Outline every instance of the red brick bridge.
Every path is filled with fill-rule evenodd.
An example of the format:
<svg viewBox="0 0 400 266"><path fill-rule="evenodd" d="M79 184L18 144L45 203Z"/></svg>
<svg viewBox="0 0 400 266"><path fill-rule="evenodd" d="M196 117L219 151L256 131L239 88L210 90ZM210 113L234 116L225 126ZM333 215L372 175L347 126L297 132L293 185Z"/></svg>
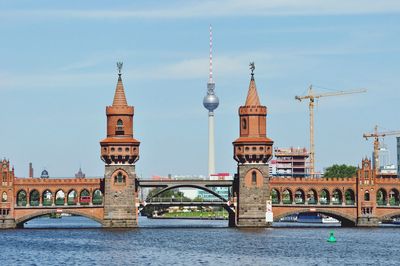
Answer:
<svg viewBox="0 0 400 266"><path fill-rule="evenodd" d="M376 177L369 160L363 160L362 166L354 178L270 178L269 185L274 221L278 221L282 218L291 214L315 212L328 215L341 221L343 226L375 226L379 223L400 215L400 179L388 176L380 176ZM0 221L5 225L9 222L14 222L18 226L34 218L53 213L67 213L87 217L102 224L104 217L104 178L67 178L61 179L15 178L13 169L10 169L8 161L4 160L1 164L2 174L2 186L0 192L2 199L0 206ZM218 186L231 188L235 186L234 181L187 180L181 181L177 180L165 181L137 180L138 187L162 187L161 192L182 187L194 187L215 194L211 188ZM222 206L229 210L235 211L236 203L234 197L227 199L216 196L216 201L203 203L183 202L158 202L150 200L148 204L163 206L201 205L214 206Z"/></svg>
<svg viewBox="0 0 400 266"><path fill-rule="evenodd" d="M229 212L229 225L240 227L265 227L271 225L266 217L271 217L271 210L275 221L292 213L315 212L326 214L342 221L342 225L375 226L380 222L400 215L399 201L400 179L389 176L377 175L371 166L371 160L364 159L355 177L346 179L286 178L270 178L268 162L272 155L273 141L267 137L267 107L261 104L257 92L254 75L254 63L251 72L251 77L245 104L238 109L240 135L233 143L233 151L238 170L233 181L170 181L156 183L138 179L135 170L135 164L138 160L140 142L133 137L133 125L134 107L127 104L121 73L122 64L120 62L118 78L112 105L106 107L107 125L107 137L100 142L100 155L105 164L104 178L76 178L54 179L16 178L7 160L1 161L0 212L0 228L14 228L33 218L52 213L67 213L84 216L99 222L105 227L136 227L138 223L138 190L142 187L162 187L164 191L180 187L195 187L209 192L217 197L221 202L208 204L224 206ZM230 187L232 198L225 199L214 193L212 188L216 186Z"/></svg>

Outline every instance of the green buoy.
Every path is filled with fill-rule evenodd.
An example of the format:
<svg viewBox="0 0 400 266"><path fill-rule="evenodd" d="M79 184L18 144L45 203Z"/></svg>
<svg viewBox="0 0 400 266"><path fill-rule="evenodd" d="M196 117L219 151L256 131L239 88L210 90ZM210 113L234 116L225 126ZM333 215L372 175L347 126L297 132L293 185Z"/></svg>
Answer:
<svg viewBox="0 0 400 266"><path fill-rule="evenodd" d="M332 243L336 243L336 239L334 235L334 232L332 231L331 230L330 235L327 241L327 242Z"/></svg>

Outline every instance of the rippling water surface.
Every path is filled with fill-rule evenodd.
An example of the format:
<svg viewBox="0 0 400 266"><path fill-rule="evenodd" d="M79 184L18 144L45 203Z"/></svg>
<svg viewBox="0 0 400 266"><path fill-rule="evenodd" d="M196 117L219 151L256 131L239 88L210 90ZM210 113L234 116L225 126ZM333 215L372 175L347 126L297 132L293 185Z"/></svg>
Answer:
<svg viewBox="0 0 400 266"><path fill-rule="evenodd" d="M0 265L167 265L299 265L400 265L400 228L379 228L375 229L347 228L279 228L255 230L243 230L227 228L227 221L175 220L151 220L140 217L141 228L130 230L108 230L99 228L99 224L81 217L64 217L60 219L41 218L30 221L24 229L0 231ZM326 243L330 230L334 230L338 242L334 244ZM73 229L57 229L48 227L76 227Z"/></svg>

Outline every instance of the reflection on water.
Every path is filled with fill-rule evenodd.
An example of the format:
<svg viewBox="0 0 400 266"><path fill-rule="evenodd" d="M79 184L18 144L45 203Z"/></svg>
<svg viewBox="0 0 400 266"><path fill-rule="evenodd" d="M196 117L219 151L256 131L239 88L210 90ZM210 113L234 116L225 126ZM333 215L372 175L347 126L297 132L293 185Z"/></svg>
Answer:
<svg viewBox="0 0 400 266"><path fill-rule="evenodd" d="M98 228L102 226L98 223L85 217L75 216L70 216L59 218L51 218L44 216L29 221L24 224L24 228L62 228L66 229L71 228Z"/></svg>
<svg viewBox="0 0 400 266"><path fill-rule="evenodd" d="M81 217L64 217L60 219L39 218L28 222L26 229L0 231L0 265L125 265L129 264L144 265L247 265L314 265L373 264L398 265L400 258L397 245L400 234L400 228L378 228L372 229L350 228L334 228L337 244L331 244L326 242L332 228L276 228L252 230L244 230L227 228L227 221L203 220L152 220L140 217L141 228L125 230L99 229L99 224ZM42 229L45 228L78 225L83 229ZM183 224L187 228L180 228Z"/></svg>

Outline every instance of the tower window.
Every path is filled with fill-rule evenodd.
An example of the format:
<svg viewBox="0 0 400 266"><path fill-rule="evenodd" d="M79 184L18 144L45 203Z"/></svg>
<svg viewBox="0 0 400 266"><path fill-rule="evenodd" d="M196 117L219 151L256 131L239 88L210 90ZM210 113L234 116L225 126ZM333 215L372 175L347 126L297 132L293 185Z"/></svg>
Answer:
<svg viewBox="0 0 400 266"><path fill-rule="evenodd" d="M126 179L125 175L122 174L122 172L118 172L117 176L114 177L114 183L122 184L126 183Z"/></svg>
<svg viewBox="0 0 400 266"><path fill-rule="evenodd" d="M366 190L364 196L364 200L366 201L370 201L370 195L368 190Z"/></svg>
<svg viewBox="0 0 400 266"><path fill-rule="evenodd" d="M256 185L257 183L257 175L256 171L253 171L252 174L252 185Z"/></svg>
<svg viewBox="0 0 400 266"><path fill-rule="evenodd" d="M124 134L124 130L123 121L120 119L118 119L116 129L116 135L122 135Z"/></svg>
<svg viewBox="0 0 400 266"><path fill-rule="evenodd" d="M247 129L247 123L246 119L242 119L242 127L243 129Z"/></svg>
<svg viewBox="0 0 400 266"><path fill-rule="evenodd" d="M6 192L3 192L2 197L2 202L7 202L8 197Z"/></svg>
<svg viewBox="0 0 400 266"><path fill-rule="evenodd" d="M3 172L2 175L2 180L3 184L1 185L6 186L7 184L7 176L6 172Z"/></svg>

